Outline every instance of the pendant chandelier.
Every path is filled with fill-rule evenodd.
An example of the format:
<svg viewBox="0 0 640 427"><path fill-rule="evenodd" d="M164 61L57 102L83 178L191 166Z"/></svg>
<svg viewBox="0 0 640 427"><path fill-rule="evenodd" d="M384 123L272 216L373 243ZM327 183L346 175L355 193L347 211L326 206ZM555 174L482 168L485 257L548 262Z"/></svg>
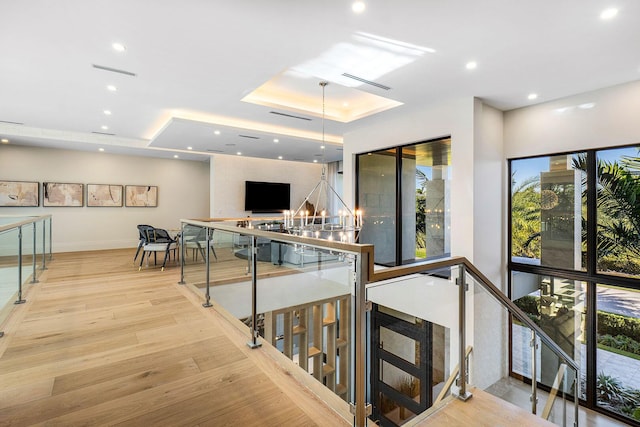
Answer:
<svg viewBox="0 0 640 427"><path fill-rule="evenodd" d="M320 180L307 196L297 210L284 211L284 228L291 234L308 237L312 237L342 242L357 243L359 234L363 223L361 210L353 210L349 208L336 191L328 182L326 172L326 166L323 153L322 170ZM322 89L322 150L325 146L325 89L328 84L325 80L319 83Z"/></svg>

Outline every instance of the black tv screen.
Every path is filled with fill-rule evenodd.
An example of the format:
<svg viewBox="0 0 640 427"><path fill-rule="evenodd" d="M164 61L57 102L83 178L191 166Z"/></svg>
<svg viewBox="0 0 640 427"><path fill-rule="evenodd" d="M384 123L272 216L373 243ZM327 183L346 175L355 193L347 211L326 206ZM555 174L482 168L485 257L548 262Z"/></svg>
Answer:
<svg viewBox="0 0 640 427"><path fill-rule="evenodd" d="M290 209L290 183L285 183L245 181L245 210L248 211L263 213L271 213L280 212Z"/></svg>

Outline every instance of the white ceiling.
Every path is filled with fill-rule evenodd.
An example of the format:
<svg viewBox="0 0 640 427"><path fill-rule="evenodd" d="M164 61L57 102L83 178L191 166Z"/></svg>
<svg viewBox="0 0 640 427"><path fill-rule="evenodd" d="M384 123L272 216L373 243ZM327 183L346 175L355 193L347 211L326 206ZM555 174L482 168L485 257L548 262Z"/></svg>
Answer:
<svg viewBox="0 0 640 427"><path fill-rule="evenodd" d="M11 143L154 156L206 160L212 152L308 162L340 159L342 135L389 114L408 112L452 97L475 96L500 109L508 110L608 86L640 79L640 0L408 0L398 1L368 0L363 14L352 13L350 0L307 1L303 0L152 0L4 0L0 4L0 136ZM282 95L282 99L255 104L242 100L261 86L260 94ZM390 88L384 89L343 77L341 73L354 74ZM618 15L607 22L598 16L607 7L618 7ZM131 72L134 76L97 69L93 64ZM396 107L379 107L371 100L385 98ZM112 42L121 42L128 48L122 54L112 49ZM319 81L326 81L324 126L322 92ZM474 71L464 67L471 59L479 64ZM526 98L532 91L540 95L535 101ZM115 93L105 89L110 83L118 88Z"/></svg>

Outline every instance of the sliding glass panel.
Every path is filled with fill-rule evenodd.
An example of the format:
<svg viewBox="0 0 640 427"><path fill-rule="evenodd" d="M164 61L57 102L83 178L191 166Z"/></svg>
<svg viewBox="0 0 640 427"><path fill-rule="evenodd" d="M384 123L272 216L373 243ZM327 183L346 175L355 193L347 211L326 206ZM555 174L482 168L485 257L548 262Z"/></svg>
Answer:
<svg viewBox="0 0 640 427"><path fill-rule="evenodd" d="M385 151L358 155L358 194L359 208L364 211L365 219L363 227L360 233L359 243L375 244L375 263L387 265L395 265L396 259L396 149Z"/></svg>
<svg viewBox="0 0 640 427"><path fill-rule="evenodd" d="M586 270L586 248L582 240L586 223L586 197L583 197L586 189L586 156L583 152L573 155L562 155L516 160L511 162L512 173L511 204L511 229L512 261L523 263L575 270Z"/></svg>
<svg viewBox="0 0 640 427"><path fill-rule="evenodd" d="M597 266L598 272L640 277L640 164L639 147L627 147L625 148L598 151L596 155L597 167Z"/></svg>
<svg viewBox="0 0 640 427"><path fill-rule="evenodd" d="M597 285L597 334L598 335L596 393L598 405L640 422L640 291L613 286Z"/></svg>
<svg viewBox="0 0 640 427"><path fill-rule="evenodd" d="M402 254L403 263L412 262L416 260L436 258L448 255L450 251L450 196L449 192L451 171L450 162L450 139L407 146L402 148Z"/></svg>

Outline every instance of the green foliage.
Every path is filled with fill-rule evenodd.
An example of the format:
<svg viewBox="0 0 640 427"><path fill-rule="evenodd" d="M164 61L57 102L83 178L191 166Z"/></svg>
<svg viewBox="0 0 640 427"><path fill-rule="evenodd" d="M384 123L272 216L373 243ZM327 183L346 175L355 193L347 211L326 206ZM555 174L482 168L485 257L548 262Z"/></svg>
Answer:
<svg viewBox="0 0 640 427"><path fill-rule="evenodd" d="M534 319L540 314L539 310L539 306L538 304L539 300L537 297L530 295L526 295L514 301L515 305L519 307L521 310L529 315L532 315Z"/></svg>
<svg viewBox="0 0 640 427"><path fill-rule="evenodd" d="M416 191L416 244L417 248L422 249L426 248L426 228L425 219L426 197L426 193L423 188L418 188ZM417 175L420 170L416 170Z"/></svg>
<svg viewBox="0 0 640 427"><path fill-rule="evenodd" d="M617 378L607 375L603 372L600 372L597 377L596 382L598 403L606 405L608 404L621 402L624 389L620 382Z"/></svg>
<svg viewBox="0 0 640 427"><path fill-rule="evenodd" d="M638 274L637 262L623 262L640 256L640 157L624 157L618 162L610 162L599 160L597 164L597 183L596 192L597 220L597 251L599 263L598 268L603 271L614 271L626 274ZM574 168L586 171L586 155L581 155L574 158ZM617 259L619 262L603 261L603 257Z"/></svg>
<svg viewBox="0 0 640 427"><path fill-rule="evenodd" d="M640 275L640 262L636 259L629 257L618 257L608 256L599 258L597 267L599 271L606 272L619 272L634 275Z"/></svg>
<svg viewBox="0 0 640 427"><path fill-rule="evenodd" d="M640 390L624 387L617 378L613 377L602 372L597 375L596 384L597 396L598 404L611 410L635 419L639 419L640 411Z"/></svg>
<svg viewBox="0 0 640 427"><path fill-rule="evenodd" d="M633 339L624 335L613 336L608 334L598 336L598 343L614 349L620 350L637 355L640 355L640 342Z"/></svg>
<svg viewBox="0 0 640 427"><path fill-rule="evenodd" d="M536 176L525 179L523 182L516 186L512 176L512 255L516 256L532 258L540 258L540 212L541 208L540 187L539 177Z"/></svg>
<svg viewBox="0 0 640 427"><path fill-rule="evenodd" d="M599 334L604 335L618 336L619 335L625 336L637 342L640 342L640 319L602 311L597 311L597 329Z"/></svg>

